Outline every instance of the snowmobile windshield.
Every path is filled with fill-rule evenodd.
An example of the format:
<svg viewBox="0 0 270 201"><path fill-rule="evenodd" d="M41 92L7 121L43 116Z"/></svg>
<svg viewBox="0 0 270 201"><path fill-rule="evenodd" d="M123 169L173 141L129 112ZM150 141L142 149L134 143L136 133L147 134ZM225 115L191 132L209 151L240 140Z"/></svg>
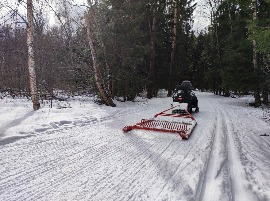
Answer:
<svg viewBox="0 0 270 201"><path fill-rule="evenodd" d="M194 90L194 88L190 81L184 81L181 83L182 84L177 86L177 90L189 91Z"/></svg>
<svg viewBox="0 0 270 201"><path fill-rule="evenodd" d="M178 94L184 93L184 91L182 90L176 90L175 93Z"/></svg>

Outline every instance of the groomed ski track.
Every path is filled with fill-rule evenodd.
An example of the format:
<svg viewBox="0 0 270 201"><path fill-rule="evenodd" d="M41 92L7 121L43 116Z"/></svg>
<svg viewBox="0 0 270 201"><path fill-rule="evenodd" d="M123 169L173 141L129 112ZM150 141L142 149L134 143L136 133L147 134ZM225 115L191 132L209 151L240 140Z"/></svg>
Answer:
<svg viewBox="0 0 270 201"><path fill-rule="evenodd" d="M142 119L151 117L155 114L170 107L171 98L166 98L153 100L153 104L143 107L139 110L134 110L130 108L97 118L93 115L69 122L52 122L50 129L37 129L32 133L18 140L8 139L0 140L0 201L18 200L113 200L122 201L155 200L159 201L168 200L236 201L241 200L249 201L264 200L270 200L270 150L269 140L262 139L258 136L264 131L258 129L260 124L266 124L261 120L247 115L240 105L234 105L225 98L206 93L198 93L200 112L193 115L198 123L189 140L181 140L178 135L137 130L124 134L121 130L124 126L134 124ZM243 116L245 121L240 121Z"/></svg>

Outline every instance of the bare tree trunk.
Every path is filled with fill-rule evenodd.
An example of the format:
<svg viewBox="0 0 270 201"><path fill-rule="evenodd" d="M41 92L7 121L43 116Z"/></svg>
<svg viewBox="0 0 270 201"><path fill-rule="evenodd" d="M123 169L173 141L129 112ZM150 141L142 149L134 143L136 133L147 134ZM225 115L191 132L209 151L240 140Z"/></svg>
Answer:
<svg viewBox="0 0 270 201"><path fill-rule="evenodd" d="M257 41L253 40L253 64L255 69L257 69L258 64L257 63L257 57L256 46L256 42ZM256 21L257 19L257 0L252 0L252 4L253 14L252 18L253 16L253 21Z"/></svg>
<svg viewBox="0 0 270 201"><path fill-rule="evenodd" d="M30 88L30 92L33 104L33 108L35 111L39 109L40 107L39 99L38 95L36 78L35 65L33 43L34 42L33 37L33 5L32 0L27 0L27 21L28 19L27 28L27 37L28 57L28 64L29 74Z"/></svg>
<svg viewBox="0 0 270 201"><path fill-rule="evenodd" d="M264 70L265 74L267 74L269 77L270 73L270 54L267 54L263 55L263 61L265 66Z"/></svg>
<svg viewBox="0 0 270 201"><path fill-rule="evenodd" d="M253 40L253 64L255 73L255 77L258 77L256 76L258 73L258 58L257 53L256 42L257 41ZM260 92L260 86L256 86L255 89L254 97L255 99L255 107L257 107L261 105ZM254 23L257 19L257 0L252 0L253 17L253 18Z"/></svg>
<svg viewBox="0 0 270 201"><path fill-rule="evenodd" d="M230 28L230 32L232 35L233 29L232 21L231 10L230 3L231 2L227 1L228 11L229 18Z"/></svg>
<svg viewBox="0 0 270 201"><path fill-rule="evenodd" d="M63 6L64 8L63 13L65 21L66 21L65 24L67 31L67 36L69 45L70 45L72 33L72 29L71 25L70 14L68 10L68 4L67 0L63 0Z"/></svg>
<svg viewBox="0 0 270 201"><path fill-rule="evenodd" d="M147 89L147 98L151 99L153 96L153 88L154 82L155 64L155 55L156 37L156 18L154 15L151 28L151 49L150 62L149 75L149 79Z"/></svg>
<svg viewBox="0 0 270 201"><path fill-rule="evenodd" d="M110 97L114 97L115 93L114 92L114 81L113 72L111 70L107 57L107 50L105 45L103 41L100 41L102 49L103 49L104 58L106 73L106 79L103 79L102 81L103 86L107 86L107 92ZM99 24L98 20L95 16L95 14L91 13L92 21L93 19L93 24L97 25ZM89 0L88 1L88 6L93 5L93 1ZM94 4L97 4L97 2L96 0ZM100 27L97 28L100 30Z"/></svg>
<svg viewBox="0 0 270 201"><path fill-rule="evenodd" d="M262 91L262 103L266 105L269 105L269 88L267 83L263 86Z"/></svg>
<svg viewBox="0 0 270 201"><path fill-rule="evenodd" d="M168 96L171 96L172 94L173 85L174 80L173 71L175 64L175 59L177 43L177 36L178 18L178 12L179 0L175 0L174 7L174 9L173 32L172 46L171 55L170 67L169 76L169 83Z"/></svg>
<svg viewBox="0 0 270 201"><path fill-rule="evenodd" d="M94 39L92 34L90 16L92 14L88 13L85 16L86 25L87 33L87 37L89 45L91 52L93 64L94 74L95 79L97 88L98 88L101 98L105 103L106 105L114 107L116 106L113 102L111 97L107 94L103 88L102 84L102 80L99 67L99 63L97 60L97 55L96 50L94 44Z"/></svg>

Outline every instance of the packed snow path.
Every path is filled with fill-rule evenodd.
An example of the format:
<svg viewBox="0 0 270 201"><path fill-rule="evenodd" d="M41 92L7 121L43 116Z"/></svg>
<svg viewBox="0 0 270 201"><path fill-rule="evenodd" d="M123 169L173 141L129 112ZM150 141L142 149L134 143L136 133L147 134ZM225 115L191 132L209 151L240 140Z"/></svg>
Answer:
<svg viewBox="0 0 270 201"><path fill-rule="evenodd" d="M247 107L245 100L220 97L207 93L197 92L199 102L200 112L193 115L198 123L189 140L181 140L178 135L146 131L135 130L125 134L121 130L124 126L136 123L142 118L154 117L153 115L170 107L171 98L160 98L151 100L144 104L124 105L106 110L106 107L94 107L85 116L81 114L70 118L66 114L62 120L47 122L38 127L38 123L29 129L23 130L23 125L29 123L31 118L42 120L42 116L37 118L30 109L26 109L15 115L17 119L10 121L2 120L0 146L0 201L13 200L107 200L175 200L236 201L241 200L245 201L270 200L270 136L259 136L265 134L270 134L270 125L255 115L255 109ZM3 107L4 112L10 111Z"/></svg>

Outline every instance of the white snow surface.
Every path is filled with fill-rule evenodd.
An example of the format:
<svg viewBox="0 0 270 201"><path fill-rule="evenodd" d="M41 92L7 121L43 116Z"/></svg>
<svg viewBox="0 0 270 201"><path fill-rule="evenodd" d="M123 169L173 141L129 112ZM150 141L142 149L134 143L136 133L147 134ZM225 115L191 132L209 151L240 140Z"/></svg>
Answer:
<svg viewBox="0 0 270 201"><path fill-rule="evenodd" d="M172 98L163 97L149 100L141 99L136 102L116 102L117 108L96 105L91 98L83 97L74 97L65 102L59 102L53 101L53 107L49 108L49 103L43 103L41 109L36 112L32 111L31 101L24 99L0 98L0 201L41 200L86 200L101 201L114 200L118 201L135 200L179 201L183 200L198 201L243 201L270 200L270 135L270 121L265 116L265 112L260 108L252 108L247 105L253 99L249 97L233 98L227 98L204 92L195 92L199 100L200 112L192 114L197 120L197 125L188 140L183 140L176 134L138 130L123 133L122 128L127 125L132 125L138 122L143 118L151 118L157 113L169 108L172 102Z"/></svg>

